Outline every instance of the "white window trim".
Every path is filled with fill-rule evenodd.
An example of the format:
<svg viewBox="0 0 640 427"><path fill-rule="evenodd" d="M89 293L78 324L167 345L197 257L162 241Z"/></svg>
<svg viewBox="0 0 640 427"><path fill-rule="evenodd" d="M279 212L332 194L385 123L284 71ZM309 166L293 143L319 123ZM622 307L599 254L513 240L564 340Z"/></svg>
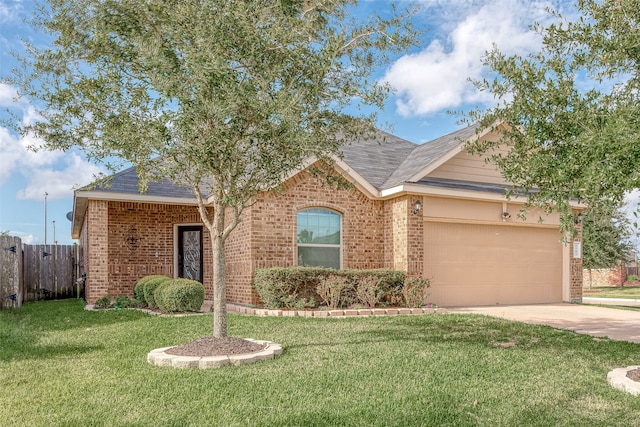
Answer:
<svg viewBox="0 0 640 427"><path fill-rule="evenodd" d="M339 269L343 269L343 247L344 249L343 240L343 213L329 207L312 205L313 206L306 206L297 210L295 214L296 220L294 230L295 254L295 266L302 266L299 264L298 251L298 247L310 247L333 248L339 248ZM340 220L340 244L324 244L302 243L297 243L298 223L298 214L306 210L310 210L313 209L318 209L332 212L338 215Z"/></svg>

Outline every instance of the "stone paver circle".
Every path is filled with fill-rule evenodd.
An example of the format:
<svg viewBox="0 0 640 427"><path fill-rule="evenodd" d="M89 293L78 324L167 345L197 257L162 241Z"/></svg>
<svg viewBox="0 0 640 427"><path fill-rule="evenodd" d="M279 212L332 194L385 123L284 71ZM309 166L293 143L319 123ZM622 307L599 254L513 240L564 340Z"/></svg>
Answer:
<svg viewBox="0 0 640 427"><path fill-rule="evenodd" d="M247 338L246 340L265 346L264 349L256 352L233 355L207 356L201 357L172 355L165 352L174 347L167 347L155 349L149 352L147 357L147 361L156 366L176 368L207 369L218 368L230 364L236 365L236 366L255 363L265 360L273 359L277 355L282 354L283 350L281 345L274 342L251 339Z"/></svg>
<svg viewBox="0 0 640 427"><path fill-rule="evenodd" d="M640 396L640 382L635 381L627 377L627 373L636 369L640 369L640 366L630 366L625 368L618 368L613 370L608 373L607 379L610 385L614 387L625 392L635 395Z"/></svg>

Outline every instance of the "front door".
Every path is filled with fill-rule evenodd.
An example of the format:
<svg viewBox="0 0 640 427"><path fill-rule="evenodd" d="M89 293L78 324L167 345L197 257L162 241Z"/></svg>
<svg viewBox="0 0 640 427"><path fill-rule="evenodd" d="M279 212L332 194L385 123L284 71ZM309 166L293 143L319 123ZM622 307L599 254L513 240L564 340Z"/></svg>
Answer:
<svg viewBox="0 0 640 427"><path fill-rule="evenodd" d="M178 277L185 278L202 282L202 275L203 265L202 254L203 250L202 233L203 229L202 226L178 226Z"/></svg>

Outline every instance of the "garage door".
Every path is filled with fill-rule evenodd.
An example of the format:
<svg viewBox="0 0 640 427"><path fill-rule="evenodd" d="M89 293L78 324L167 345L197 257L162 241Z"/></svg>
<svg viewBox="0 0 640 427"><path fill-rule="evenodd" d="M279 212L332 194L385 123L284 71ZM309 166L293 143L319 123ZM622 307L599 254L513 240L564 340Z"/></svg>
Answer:
<svg viewBox="0 0 640 427"><path fill-rule="evenodd" d="M558 230L552 228L425 222L425 277L432 279L429 301L443 307L477 305L546 303L562 302L562 246Z"/></svg>

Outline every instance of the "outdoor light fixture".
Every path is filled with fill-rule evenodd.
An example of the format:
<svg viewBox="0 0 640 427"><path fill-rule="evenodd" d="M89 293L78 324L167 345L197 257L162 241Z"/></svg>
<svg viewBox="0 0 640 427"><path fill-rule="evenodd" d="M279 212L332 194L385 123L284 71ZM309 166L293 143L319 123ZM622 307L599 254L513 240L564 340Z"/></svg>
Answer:
<svg viewBox="0 0 640 427"><path fill-rule="evenodd" d="M583 218L583 214L580 212L575 218L574 220L575 224L580 224L582 222Z"/></svg>
<svg viewBox="0 0 640 427"><path fill-rule="evenodd" d="M502 214L502 218L503 222L509 219L510 217L511 219L511 214L508 212L504 211Z"/></svg>
<svg viewBox="0 0 640 427"><path fill-rule="evenodd" d="M5 248L5 250L7 250L11 252L16 253L17 249L15 245L8 248Z"/></svg>
<svg viewBox="0 0 640 427"><path fill-rule="evenodd" d="M414 209L413 207L412 213L415 215L421 210L422 204L420 200L416 200L414 204Z"/></svg>

